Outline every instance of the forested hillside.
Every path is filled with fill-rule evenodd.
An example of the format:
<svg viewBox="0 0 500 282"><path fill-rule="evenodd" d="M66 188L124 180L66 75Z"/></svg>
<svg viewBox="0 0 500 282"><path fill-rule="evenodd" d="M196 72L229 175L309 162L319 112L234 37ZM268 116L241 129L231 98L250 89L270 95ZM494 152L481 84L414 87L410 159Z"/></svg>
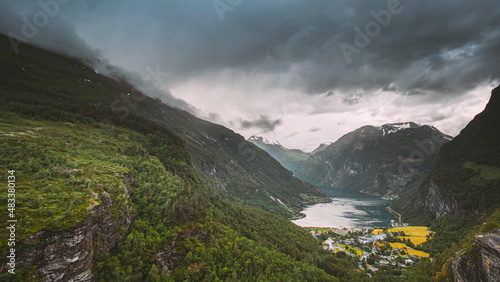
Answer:
<svg viewBox="0 0 500 282"><path fill-rule="evenodd" d="M66 107L70 112L92 117L103 123L115 124L119 120L126 123L128 119L144 119L151 120L174 133L187 144L184 149L191 157L193 166L209 187L226 198L242 202L287 217L299 216L300 205L306 202L328 201L323 192L315 187L296 178L271 157L238 134L222 126L199 119L185 111L163 104L160 100L148 97L122 79L119 73L112 73L113 69L109 68L111 78L103 76L81 62L64 58L26 46L25 50L15 56L7 39L3 38L1 44L3 73L1 87L12 96L11 101L29 104L41 104L55 108Z"/></svg>
<svg viewBox="0 0 500 282"><path fill-rule="evenodd" d="M305 231L281 217L238 202L206 186L203 176L196 170L184 140L161 125L133 112L124 113L111 107L117 96L130 90L130 86L122 81L98 75L79 61L26 45L18 56L14 54L7 39L2 37L0 59L0 147L1 153L0 166L3 180L12 173L16 178L16 206L14 216L18 220L15 239L16 275L9 274L7 241L1 240L0 279L4 281L70 280L127 281L180 281L221 280L286 281L300 280L311 281L363 280L366 276L352 270L358 267L355 261L325 252L317 241ZM8 215L4 210L1 214L1 238L7 238L6 220ZM1 201L7 203L7 194L2 192Z"/></svg>

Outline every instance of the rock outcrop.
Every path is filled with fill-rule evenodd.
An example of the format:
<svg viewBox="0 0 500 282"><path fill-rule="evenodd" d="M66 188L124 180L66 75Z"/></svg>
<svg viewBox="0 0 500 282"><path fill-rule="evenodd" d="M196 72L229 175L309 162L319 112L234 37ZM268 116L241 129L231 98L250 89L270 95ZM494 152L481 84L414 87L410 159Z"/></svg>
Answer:
<svg viewBox="0 0 500 282"><path fill-rule="evenodd" d="M132 221L132 214L131 207L127 204L120 212L112 211L113 200L109 194L103 193L101 197L101 204L92 207L90 213L84 221L71 229L61 232L48 232L43 230L30 236L19 245L21 249L17 258L16 268L21 268L25 265L34 265L37 269L36 275L39 281L93 281L92 265L96 254L106 252L113 248L125 234L124 230L128 228ZM6 262L0 262L0 272L6 272L9 268ZM124 188L128 200L129 194L128 184ZM125 176L127 184L131 182L131 176Z"/></svg>
<svg viewBox="0 0 500 282"><path fill-rule="evenodd" d="M483 236L477 236L475 239L476 244L479 249L481 253L482 259L482 263L485 274L488 281L500 281L500 234L491 234Z"/></svg>
<svg viewBox="0 0 500 282"><path fill-rule="evenodd" d="M455 280L456 282L477 281L500 281L500 234L490 234L482 236L476 236L474 239L474 245L466 253L457 253L455 258L452 263L452 268Z"/></svg>
<svg viewBox="0 0 500 282"><path fill-rule="evenodd" d="M428 208L435 216L436 219L446 214L451 213L458 210L457 204L453 200L445 198L440 192L436 184L431 180L428 186L428 192L425 200L425 204Z"/></svg>

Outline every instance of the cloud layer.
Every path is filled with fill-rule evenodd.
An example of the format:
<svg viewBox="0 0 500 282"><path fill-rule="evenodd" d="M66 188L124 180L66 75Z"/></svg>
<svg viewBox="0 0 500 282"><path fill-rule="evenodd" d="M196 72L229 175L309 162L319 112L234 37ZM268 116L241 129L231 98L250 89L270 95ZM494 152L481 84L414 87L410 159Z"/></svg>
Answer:
<svg viewBox="0 0 500 282"><path fill-rule="evenodd" d="M402 0L373 1L353 0L325 1L282 0L196 1L158 0L147 1L119 0L100 1L96 0L43 0L42 3L59 3L59 9L30 41L48 48L86 58L98 58L147 79L149 69L165 74L159 85L163 90L154 95L168 95L167 101L181 107L194 109L183 101L175 100L173 95L200 109L199 115L233 127L247 135L263 133L280 139L280 143L310 149L314 142L329 141L362 123L384 123L402 119L420 121L447 126L441 130L453 134L486 103L490 86L500 80L500 29L500 6L493 0L420 1ZM45 9L37 2L5 1L0 10L0 32L23 34L24 17L34 23L36 13ZM464 107L462 114L452 107ZM478 90L486 92L479 96Z"/></svg>
<svg viewBox="0 0 500 282"><path fill-rule="evenodd" d="M256 128L262 130L263 133L268 133L266 132L274 131L276 127L282 123L282 119L270 120L269 116L264 115L260 115L259 118L252 120L241 120L240 124L242 129L247 129Z"/></svg>

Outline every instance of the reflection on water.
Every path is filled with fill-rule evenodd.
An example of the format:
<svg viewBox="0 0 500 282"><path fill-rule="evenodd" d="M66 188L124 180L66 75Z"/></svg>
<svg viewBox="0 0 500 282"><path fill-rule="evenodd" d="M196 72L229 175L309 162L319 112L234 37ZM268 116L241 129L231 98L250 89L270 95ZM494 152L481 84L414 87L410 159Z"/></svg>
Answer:
<svg viewBox="0 0 500 282"><path fill-rule="evenodd" d="M331 203L322 203L309 205L302 211L307 217L292 221L300 226L307 227L344 227L353 228L376 227L386 227L394 217L384 208L389 205L391 201L381 199L381 198L349 190L325 187L321 187L325 194L333 199Z"/></svg>

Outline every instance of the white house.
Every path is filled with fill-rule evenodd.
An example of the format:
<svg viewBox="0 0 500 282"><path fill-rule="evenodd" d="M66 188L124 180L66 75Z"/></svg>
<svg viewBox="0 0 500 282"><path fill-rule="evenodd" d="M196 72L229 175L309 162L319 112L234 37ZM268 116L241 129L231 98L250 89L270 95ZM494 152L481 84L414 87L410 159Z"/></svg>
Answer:
<svg viewBox="0 0 500 282"><path fill-rule="evenodd" d="M333 247L334 241L330 238L328 238L328 239L324 241L323 246L324 249L328 250L333 251Z"/></svg>

